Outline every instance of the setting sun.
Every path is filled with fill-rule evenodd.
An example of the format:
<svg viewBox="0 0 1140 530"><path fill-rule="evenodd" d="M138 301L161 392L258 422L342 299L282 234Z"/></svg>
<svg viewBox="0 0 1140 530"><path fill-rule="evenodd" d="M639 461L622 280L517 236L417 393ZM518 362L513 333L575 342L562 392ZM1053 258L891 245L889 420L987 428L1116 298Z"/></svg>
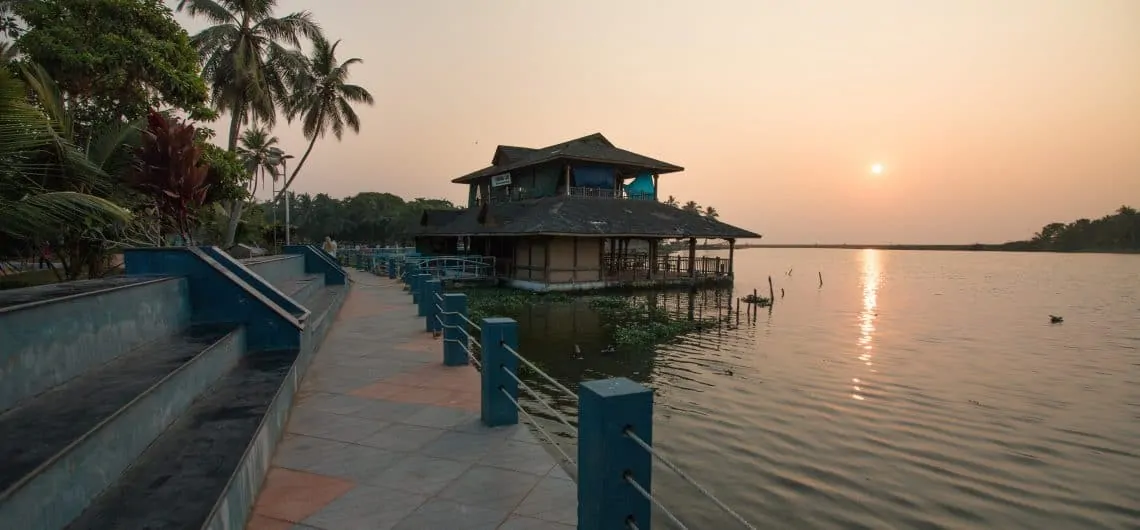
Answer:
<svg viewBox="0 0 1140 530"><path fill-rule="evenodd" d="M871 166L871 173L878 175L883 173L885 167L881 164L877 163Z"/></svg>

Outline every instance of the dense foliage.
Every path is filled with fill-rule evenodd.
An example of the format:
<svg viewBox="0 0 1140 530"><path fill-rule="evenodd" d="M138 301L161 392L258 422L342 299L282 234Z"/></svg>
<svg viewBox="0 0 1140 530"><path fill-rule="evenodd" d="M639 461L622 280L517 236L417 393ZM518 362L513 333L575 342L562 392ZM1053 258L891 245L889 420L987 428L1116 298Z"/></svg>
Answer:
<svg viewBox="0 0 1140 530"><path fill-rule="evenodd" d="M1081 219L1068 223L1055 222L1046 225L1029 240L1007 243L1001 247L1010 250L1077 251L1140 251L1140 215L1134 207L1122 206L1114 213L1095 220Z"/></svg>
<svg viewBox="0 0 1140 530"><path fill-rule="evenodd" d="M13 3L13 12L27 25L16 40L16 46L23 56L22 62L41 66L69 97L76 112L82 113L85 121L109 121L141 118L149 108L166 106L191 111L197 110L206 100L207 90L200 73L197 53L184 29L174 20L172 11L160 0L24 0Z"/></svg>
<svg viewBox="0 0 1140 530"><path fill-rule="evenodd" d="M58 280L100 276L112 270L113 257L121 247L197 243L227 245L236 241L261 244L283 229L268 220L282 207L251 202L264 177L282 178L287 158L268 129L280 114L301 120L311 153L316 140L331 130L339 140L344 130L359 131L360 122L351 105L373 103L366 89L348 83L348 68L361 59L336 62L336 50L307 11L278 17L275 0L181 0L176 8L214 24L192 37L178 24L165 0L0 0L0 259L46 259ZM377 239L402 238L424 207L446 207L434 201L372 201L367 197L336 202L333 231L302 226L302 233ZM212 144L213 130L191 122L214 119L228 113L229 125L225 149ZM298 197L300 220L306 219L308 203L329 202ZM312 58L300 51L305 42L313 43Z"/></svg>
<svg viewBox="0 0 1140 530"><path fill-rule="evenodd" d="M424 210L455 209L450 201L419 198L409 201L388 193L364 192L344 199L335 199L325 194L310 195L290 193L291 224L297 241L320 242L327 236L339 241L375 245L410 244L412 236L418 226ZM266 214L278 222L283 222L284 216L283 201L277 201L273 206L265 205Z"/></svg>

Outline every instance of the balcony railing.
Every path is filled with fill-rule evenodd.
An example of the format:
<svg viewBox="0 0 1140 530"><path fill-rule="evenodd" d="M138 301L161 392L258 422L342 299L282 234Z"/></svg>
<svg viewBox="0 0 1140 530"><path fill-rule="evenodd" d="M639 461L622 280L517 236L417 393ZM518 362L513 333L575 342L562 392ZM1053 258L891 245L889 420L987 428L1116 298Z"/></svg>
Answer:
<svg viewBox="0 0 1140 530"><path fill-rule="evenodd" d="M589 199L621 199L644 200L655 200L651 194L631 194L624 190L618 190L582 187L571 187L568 191L564 188L552 195L545 195L541 197L564 196ZM528 190L513 188L505 195L499 195L476 200L476 205L480 206L485 203L496 204L539 198Z"/></svg>

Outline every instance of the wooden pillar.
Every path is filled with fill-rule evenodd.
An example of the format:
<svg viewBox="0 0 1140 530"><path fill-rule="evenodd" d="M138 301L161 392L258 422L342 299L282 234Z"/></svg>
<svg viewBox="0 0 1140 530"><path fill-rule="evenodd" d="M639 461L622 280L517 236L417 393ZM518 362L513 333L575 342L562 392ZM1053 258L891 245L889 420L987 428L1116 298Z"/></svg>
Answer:
<svg viewBox="0 0 1140 530"><path fill-rule="evenodd" d="M551 238L547 237L543 242L544 262L543 281L548 284L551 283L551 255L550 250L551 242Z"/></svg>
<svg viewBox="0 0 1140 530"><path fill-rule="evenodd" d="M657 269L658 240L654 239L647 240L649 244L648 267L649 271L648 278L652 280L656 277Z"/></svg>
<svg viewBox="0 0 1140 530"><path fill-rule="evenodd" d="M696 275L695 257L696 245L696 238L692 237L689 240L689 274L690 278L695 279Z"/></svg>
<svg viewBox="0 0 1140 530"><path fill-rule="evenodd" d="M565 192L563 193L567 196L570 196L571 180L571 168L570 164L565 164L564 167Z"/></svg>
<svg viewBox="0 0 1140 530"><path fill-rule="evenodd" d="M735 239L728 239L729 246L728 269L728 276L732 279L734 276L733 267L734 257L735 243Z"/></svg>
<svg viewBox="0 0 1140 530"><path fill-rule="evenodd" d="M658 194L658 183L659 175L654 173L653 178L653 183L654 187L653 196L654 201L659 201Z"/></svg>

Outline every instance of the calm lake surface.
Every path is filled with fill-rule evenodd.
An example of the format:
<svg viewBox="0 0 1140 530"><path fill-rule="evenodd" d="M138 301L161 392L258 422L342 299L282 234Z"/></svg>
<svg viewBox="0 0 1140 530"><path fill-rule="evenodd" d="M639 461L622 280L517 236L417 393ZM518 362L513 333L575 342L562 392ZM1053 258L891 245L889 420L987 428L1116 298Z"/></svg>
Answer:
<svg viewBox="0 0 1140 530"><path fill-rule="evenodd" d="M759 528L1018 528L1047 529L1140 528L1140 256L792 249L754 249L737 252L736 290L656 293L658 302L686 314L691 298L697 316L723 316L724 326L642 353L602 353L607 344L596 316L584 305L537 307L520 316L521 351L571 387L580 380L623 375L656 389L655 445ZM654 469L653 492L692 529L728 529L740 527L660 464ZM768 275L774 279L777 302L772 311L762 310L751 323L726 305L757 287L766 296ZM664 516L656 511L654 528L671 528ZM573 415L574 404L562 400L559 408ZM1063 324L1050 324L1049 314L1063 315Z"/></svg>

